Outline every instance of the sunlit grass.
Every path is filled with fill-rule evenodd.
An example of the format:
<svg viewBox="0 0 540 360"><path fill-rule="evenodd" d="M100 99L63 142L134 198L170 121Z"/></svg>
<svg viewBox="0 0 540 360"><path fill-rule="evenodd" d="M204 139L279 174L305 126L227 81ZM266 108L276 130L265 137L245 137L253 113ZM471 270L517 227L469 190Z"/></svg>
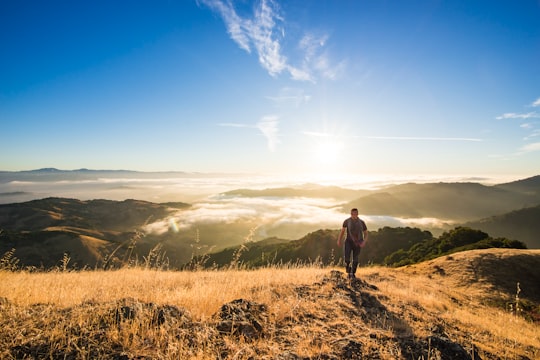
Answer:
<svg viewBox="0 0 540 360"><path fill-rule="evenodd" d="M480 355L511 359L524 357L533 358L540 356L539 326L503 309L487 305L483 300L487 295L486 290L455 286L453 277L435 279L429 274L382 267L366 267L359 269L357 276L364 282L361 288L343 286L333 281L324 281L334 269L315 266L270 267L253 270L187 271L165 271L137 268L103 271L30 273L23 271L0 271L0 293L5 299L1 301L0 338L0 358L15 358L7 349L33 345L46 357L65 356L62 349L69 349L79 360L105 356L115 349L129 358L134 356L166 359L275 358L286 350L302 358L316 359L331 354L343 354L344 348L351 347L382 359L437 359L436 353L428 349L407 349L408 343L427 344L427 339L434 335L447 337L465 348L475 349ZM216 331L216 315L222 306L236 299L243 299L267 306L263 337L251 339L231 336L219 336ZM187 312L188 323L177 322L156 326L148 306L173 306ZM118 323L117 312L124 300L133 306L140 304L144 316Z"/></svg>
<svg viewBox="0 0 540 360"><path fill-rule="evenodd" d="M173 305L187 308L198 319L204 319L217 311L222 304L246 296L255 301L264 302L271 302L272 292L276 289L314 282L329 271L326 269L307 267L297 268L265 268L254 270L192 271L160 271L141 269L125 269L110 271L57 272L45 273L11 272L0 272L0 294L6 294L8 300L20 306L27 306L40 303L53 304L60 307L69 307L85 302L108 302L126 298L133 298L139 301Z"/></svg>

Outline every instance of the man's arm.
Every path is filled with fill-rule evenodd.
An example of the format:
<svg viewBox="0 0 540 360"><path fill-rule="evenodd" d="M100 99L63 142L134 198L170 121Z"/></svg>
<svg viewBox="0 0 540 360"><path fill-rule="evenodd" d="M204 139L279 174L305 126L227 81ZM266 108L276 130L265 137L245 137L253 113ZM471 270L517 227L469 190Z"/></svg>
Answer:
<svg viewBox="0 0 540 360"><path fill-rule="evenodd" d="M338 236L337 241L337 245L340 246L341 246L342 242L342 239L346 229L348 228L344 227L341 230L339 235Z"/></svg>
<svg viewBox="0 0 540 360"><path fill-rule="evenodd" d="M363 240L364 242L368 240L368 230L365 222L362 219L362 230Z"/></svg>

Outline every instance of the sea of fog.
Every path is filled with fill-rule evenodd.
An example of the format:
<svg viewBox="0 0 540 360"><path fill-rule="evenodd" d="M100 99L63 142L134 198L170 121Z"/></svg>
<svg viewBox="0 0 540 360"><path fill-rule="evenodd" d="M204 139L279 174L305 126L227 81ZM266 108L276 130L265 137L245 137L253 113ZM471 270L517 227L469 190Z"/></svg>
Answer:
<svg viewBox="0 0 540 360"><path fill-rule="evenodd" d="M228 174L133 173L109 173L101 177L97 174L74 178L73 174L55 174L47 176L27 175L18 179L12 172L9 178L0 174L0 203L14 203L49 197L63 197L83 200L98 199L119 200L136 199L158 203L173 202L184 202L192 205L189 209L178 211L169 218L147 225L147 231L160 233L168 230L181 231L200 224L249 222L258 224L258 238L268 235L279 236L294 236L292 229L298 229L299 233L326 228L339 228L347 215L342 204L356 199L341 199L306 197L247 197L224 194L228 191L240 189L262 189L284 187L300 188L313 185L334 186L356 190L376 190L388 185L410 182L422 183L443 181L448 182L472 181L487 184L504 182L502 178L415 176L399 177L387 175L381 176L352 175L339 177L325 176L277 176L242 174ZM426 230L446 229L453 225L450 220L430 218L408 219L385 216L362 215L370 228L374 229L384 226L415 226ZM358 204L361 215L363 208Z"/></svg>

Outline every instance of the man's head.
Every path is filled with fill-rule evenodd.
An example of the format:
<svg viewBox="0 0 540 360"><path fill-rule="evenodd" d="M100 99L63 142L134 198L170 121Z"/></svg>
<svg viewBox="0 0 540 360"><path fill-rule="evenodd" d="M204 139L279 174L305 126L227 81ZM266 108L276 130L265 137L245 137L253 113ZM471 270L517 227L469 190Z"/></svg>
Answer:
<svg viewBox="0 0 540 360"><path fill-rule="evenodd" d="M351 217L356 218L358 217L358 210L357 208L353 208L352 210L351 208Z"/></svg>

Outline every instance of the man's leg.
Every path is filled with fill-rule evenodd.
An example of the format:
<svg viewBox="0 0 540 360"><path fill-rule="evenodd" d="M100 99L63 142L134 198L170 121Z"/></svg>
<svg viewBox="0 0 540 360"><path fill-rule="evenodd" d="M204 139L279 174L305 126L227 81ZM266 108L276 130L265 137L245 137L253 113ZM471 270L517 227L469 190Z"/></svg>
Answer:
<svg viewBox="0 0 540 360"><path fill-rule="evenodd" d="M352 272L351 263L351 255L353 252L352 246L349 242L345 241L344 248L344 256L345 268L346 272L350 278L351 270Z"/></svg>
<svg viewBox="0 0 540 360"><path fill-rule="evenodd" d="M354 246L352 250L352 256L353 258L351 271L353 279L355 276L355 275L359 262L359 257L361 249L359 246Z"/></svg>

